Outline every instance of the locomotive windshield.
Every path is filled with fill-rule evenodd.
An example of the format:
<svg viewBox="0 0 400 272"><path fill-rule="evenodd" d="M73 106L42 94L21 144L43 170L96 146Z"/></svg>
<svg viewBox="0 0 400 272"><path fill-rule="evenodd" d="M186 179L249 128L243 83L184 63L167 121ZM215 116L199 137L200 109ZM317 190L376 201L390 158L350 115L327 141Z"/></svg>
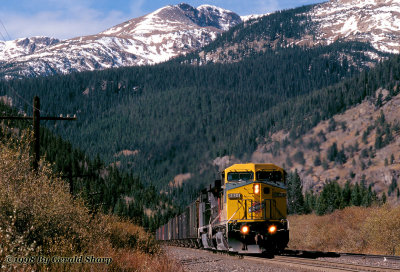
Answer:
<svg viewBox="0 0 400 272"><path fill-rule="evenodd" d="M227 180L230 181L238 181L242 180L244 181L253 180L254 173L252 172L229 172L227 175Z"/></svg>
<svg viewBox="0 0 400 272"><path fill-rule="evenodd" d="M257 171L256 175L256 179L259 181L265 181L278 182L282 182L282 173L279 171Z"/></svg>

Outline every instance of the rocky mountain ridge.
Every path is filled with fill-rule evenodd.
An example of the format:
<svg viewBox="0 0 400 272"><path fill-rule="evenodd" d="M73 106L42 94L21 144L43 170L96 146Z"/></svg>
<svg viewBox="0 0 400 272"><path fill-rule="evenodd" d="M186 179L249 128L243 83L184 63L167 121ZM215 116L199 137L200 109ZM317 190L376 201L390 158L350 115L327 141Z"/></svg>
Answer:
<svg viewBox="0 0 400 272"><path fill-rule="evenodd" d="M61 41L56 39L45 37L36 37L4 42L0 42L0 69L4 77L20 77L45 75L128 66L153 64L165 61L172 57L198 49L214 40L219 34L233 26L242 22L240 16L233 12L209 5L203 5L196 8L184 3L177 5L164 7L144 16L130 20L95 35L84 36Z"/></svg>
<svg viewBox="0 0 400 272"><path fill-rule="evenodd" d="M370 42L374 48L384 52L393 53L400 53L400 0L332 0L314 7L310 14L312 20L318 25L316 33L316 40L322 43L331 43L339 39L346 40L354 40L364 42Z"/></svg>
<svg viewBox="0 0 400 272"><path fill-rule="evenodd" d="M331 44L337 41L354 41L372 44L373 48L383 53L400 53L400 0L332 0L320 4L274 13L246 22L243 28L234 28L231 33L225 34L213 44L218 43L219 46L207 47L189 61L202 64L212 62L222 62L222 63L239 61L244 57L264 51L270 48L294 46L323 46ZM372 50L362 53L368 57L379 60L381 56ZM257 35L248 36L245 32L249 32L250 27L257 31ZM279 27L286 28L279 32L275 29ZM294 28L298 29L293 34Z"/></svg>
<svg viewBox="0 0 400 272"><path fill-rule="evenodd" d="M97 34L62 41L46 37L35 37L4 42L0 42L0 76L5 78L47 75L129 66L154 64L166 61L174 57L198 50L211 43L222 33L243 22L243 24L226 33L220 39L230 41L221 43L213 48L199 51L196 63L223 62L227 63L239 61L245 57L277 46L284 47L296 45L305 46L328 45L337 41L356 41L371 44L373 49L354 53L376 61L382 59L382 53L400 53L400 0L331 0L331 1L311 6L285 11L281 11L263 16L257 15L241 17L233 12L209 5L202 5L196 8L184 3L178 5L163 7L147 15L127 21ZM250 34L255 28L263 29L262 33ZM353 56L346 55L350 63Z"/></svg>

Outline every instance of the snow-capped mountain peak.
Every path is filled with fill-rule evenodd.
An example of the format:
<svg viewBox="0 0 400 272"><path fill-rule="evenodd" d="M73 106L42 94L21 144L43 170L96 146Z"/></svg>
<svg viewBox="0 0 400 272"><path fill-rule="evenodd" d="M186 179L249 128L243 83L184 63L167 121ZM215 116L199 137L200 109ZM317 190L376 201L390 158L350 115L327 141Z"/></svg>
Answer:
<svg viewBox="0 0 400 272"><path fill-rule="evenodd" d="M393 53L399 53L400 49L400 0L331 0L331 1L317 5L311 13L312 18L318 25L316 38L320 41L325 41L330 43L338 39L356 40L365 42L369 42L377 49L381 51Z"/></svg>
<svg viewBox="0 0 400 272"><path fill-rule="evenodd" d="M227 30L234 25L241 22L240 16L230 11L220 8L208 5L204 5L196 8L184 3L172 6L172 5L164 7L144 16L130 20L100 33L98 34L113 35L151 35L158 31L166 32L184 30L183 24L190 28L213 27L223 31Z"/></svg>
<svg viewBox="0 0 400 272"><path fill-rule="evenodd" d="M0 69L6 70L5 74L19 74L23 76L30 76L109 68L114 67L153 64L165 61L173 57L198 49L214 40L219 34L242 21L239 15L227 10L213 6L205 5L196 8L184 3L166 6L146 15L127 21L97 34L62 41L56 40L49 40L47 45L37 45L35 50L30 50L28 45L20 47L16 45L18 41L0 43Z"/></svg>
<svg viewBox="0 0 400 272"><path fill-rule="evenodd" d="M22 38L10 41L0 41L0 61L9 59L25 55L32 54L41 49L55 44L61 41L54 38L39 36L35 36L28 38Z"/></svg>
<svg viewBox="0 0 400 272"><path fill-rule="evenodd" d="M230 11L211 5L201 5L196 8L184 3L166 6L146 15L122 23L97 34L62 41L46 37L34 37L4 42L0 42L0 66L3 76L11 75L21 77L110 68L115 67L154 64L168 60L173 57L199 49L212 41L222 32L239 23L252 19L251 24L257 23L257 16L240 16ZM295 38L286 39L287 44L310 46L331 44L337 40L370 42L375 49L382 52L400 53L400 0L331 0L299 11L298 15L306 15L309 24L304 33ZM263 37L255 43L250 40L249 50L263 50L265 43L274 44L276 37ZM221 56L217 52L203 53L205 61L219 60ZM228 50L237 50L237 45L231 45ZM374 52L366 52L373 57L377 57ZM221 48L221 52L227 48Z"/></svg>
<svg viewBox="0 0 400 272"><path fill-rule="evenodd" d="M231 11L227 10L211 5L205 4L207 5L203 5L196 7L199 12L199 22L207 24L208 23L209 24L225 31L229 29L231 26L231 22L233 21L238 23L242 21L240 16L239 16L235 13Z"/></svg>

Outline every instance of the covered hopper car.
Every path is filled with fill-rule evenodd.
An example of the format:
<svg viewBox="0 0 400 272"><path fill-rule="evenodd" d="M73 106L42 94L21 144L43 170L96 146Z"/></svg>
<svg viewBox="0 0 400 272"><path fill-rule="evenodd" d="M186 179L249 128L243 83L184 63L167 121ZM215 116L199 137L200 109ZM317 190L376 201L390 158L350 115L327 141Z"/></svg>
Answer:
<svg viewBox="0 0 400 272"><path fill-rule="evenodd" d="M208 187L201 191L196 201L187 206L183 213L173 218L156 230L156 240L167 241L172 244L240 253L259 254L263 253L274 254L283 250L289 242L289 224L287 220L287 193L285 179L285 170L273 164L262 164L249 163L245 164L234 164L221 172L221 179L216 181Z"/></svg>

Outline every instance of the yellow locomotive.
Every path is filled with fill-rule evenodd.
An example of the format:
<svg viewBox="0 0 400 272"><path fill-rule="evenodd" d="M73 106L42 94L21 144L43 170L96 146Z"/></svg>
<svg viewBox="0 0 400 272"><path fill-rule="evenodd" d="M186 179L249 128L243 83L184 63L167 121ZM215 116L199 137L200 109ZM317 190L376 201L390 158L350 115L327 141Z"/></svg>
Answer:
<svg viewBox="0 0 400 272"><path fill-rule="evenodd" d="M287 246L289 239L289 233L287 217L287 206L285 178L285 170L273 164L262 164L248 163L246 164L234 164L221 172L221 180L216 180L213 184L201 191L200 195L197 200L188 206L183 213L172 219L166 224L157 230L156 235L157 240L168 240L178 244L182 244L217 250L256 254L261 253L275 253L281 251Z"/></svg>

